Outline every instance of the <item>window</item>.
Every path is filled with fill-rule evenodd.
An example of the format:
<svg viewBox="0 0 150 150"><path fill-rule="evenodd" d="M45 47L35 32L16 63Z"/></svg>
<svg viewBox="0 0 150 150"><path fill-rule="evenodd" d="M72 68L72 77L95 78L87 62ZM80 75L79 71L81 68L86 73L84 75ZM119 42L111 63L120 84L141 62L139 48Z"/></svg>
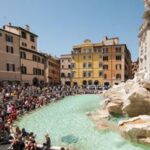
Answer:
<svg viewBox="0 0 150 150"><path fill-rule="evenodd" d="M90 55L89 54L88 59L91 59L93 57Z"/></svg>
<svg viewBox="0 0 150 150"><path fill-rule="evenodd" d="M63 64L61 68L64 69L64 65Z"/></svg>
<svg viewBox="0 0 150 150"><path fill-rule="evenodd" d="M15 72L15 66L16 65L12 64L12 71Z"/></svg>
<svg viewBox="0 0 150 150"><path fill-rule="evenodd" d="M9 64L6 64L6 70L9 71L10 71L10 69Z"/></svg>
<svg viewBox="0 0 150 150"><path fill-rule="evenodd" d="M31 46L31 49L35 49L35 46Z"/></svg>
<svg viewBox="0 0 150 150"><path fill-rule="evenodd" d="M116 60L122 60L122 56L121 55L117 55L119 56L116 56Z"/></svg>
<svg viewBox="0 0 150 150"><path fill-rule="evenodd" d="M68 78L72 77L71 76L70 72L69 74L68 72Z"/></svg>
<svg viewBox="0 0 150 150"><path fill-rule="evenodd" d="M101 55L99 55L100 60L102 58L104 57Z"/></svg>
<svg viewBox="0 0 150 150"><path fill-rule="evenodd" d="M98 52L101 53L102 52L101 48L98 48Z"/></svg>
<svg viewBox="0 0 150 150"><path fill-rule="evenodd" d="M74 71L72 71L72 77L74 78L76 74L76 72Z"/></svg>
<svg viewBox="0 0 150 150"><path fill-rule="evenodd" d="M87 72L85 71L83 71L83 77L87 77Z"/></svg>
<svg viewBox="0 0 150 150"><path fill-rule="evenodd" d="M101 61L99 64L99 68L102 68L103 67L103 63Z"/></svg>
<svg viewBox="0 0 150 150"><path fill-rule="evenodd" d="M9 46L6 46L6 52L9 53Z"/></svg>
<svg viewBox="0 0 150 150"><path fill-rule="evenodd" d="M71 65L68 65L68 68L71 69Z"/></svg>
<svg viewBox="0 0 150 150"><path fill-rule="evenodd" d="M75 68L75 63L72 63L72 68Z"/></svg>
<svg viewBox="0 0 150 150"><path fill-rule="evenodd" d="M65 77L65 73L61 73L61 77L64 78Z"/></svg>
<svg viewBox="0 0 150 150"><path fill-rule="evenodd" d="M103 69L106 70L108 70L108 65L103 65Z"/></svg>
<svg viewBox="0 0 150 150"><path fill-rule="evenodd" d="M30 41L35 42L35 39L33 35L30 35Z"/></svg>
<svg viewBox="0 0 150 150"><path fill-rule="evenodd" d="M103 48L103 52L104 54L108 53L108 48Z"/></svg>
<svg viewBox="0 0 150 150"><path fill-rule="evenodd" d="M91 68L92 67L92 63L90 61L88 64L88 68Z"/></svg>
<svg viewBox="0 0 150 150"><path fill-rule="evenodd" d="M92 51L92 49L89 49L89 53L93 52Z"/></svg>
<svg viewBox="0 0 150 150"><path fill-rule="evenodd" d="M38 58L38 62L42 61L41 60L39 56Z"/></svg>
<svg viewBox="0 0 150 150"><path fill-rule="evenodd" d="M13 43L13 36L7 35L6 33L5 38L7 42L9 42Z"/></svg>
<svg viewBox="0 0 150 150"><path fill-rule="evenodd" d="M7 44L6 49L7 54L8 53L12 53L13 55L14 51L14 50L12 46L8 46Z"/></svg>
<svg viewBox="0 0 150 150"><path fill-rule="evenodd" d="M122 50L121 47L116 47L116 53L121 53Z"/></svg>
<svg viewBox="0 0 150 150"><path fill-rule="evenodd" d="M20 57L24 59L26 59L26 53L24 52L20 52Z"/></svg>
<svg viewBox="0 0 150 150"><path fill-rule="evenodd" d="M108 61L108 56L103 56L103 61Z"/></svg>
<svg viewBox="0 0 150 150"><path fill-rule="evenodd" d="M119 80L121 79L121 74L116 74L116 79Z"/></svg>
<svg viewBox="0 0 150 150"><path fill-rule="evenodd" d="M42 61L43 65L45 62L45 60L43 58Z"/></svg>
<svg viewBox="0 0 150 150"><path fill-rule="evenodd" d="M92 77L92 72L90 70L88 73L88 77Z"/></svg>
<svg viewBox="0 0 150 150"><path fill-rule="evenodd" d="M21 37L25 39L26 39L26 32L25 31L21 31Z"/></svg>
<svg viewBox="0 0 150 150"><path fill-rule="evenodd" d="M21 69L21 73L23 74L27 74L27 68L24 66L22 66Z"/></svg>
<svg viewBox="0 0 150 150"><path fill-rule="evenodd" d="M84 49L83 52L86 53L86 49Z"/></svg>
<svg viewBox="0 0 150 150"><path fill-rule="evenodd" d="M95 54L97 51L97 49L94 49Z"/></svg>
<svg viewBox="0 0 150 150"><path fill-rule="evenodd" d="M83 68L86 68L86 63L83 63Z"/></svg>
<svg viewBox="0 0 150 150"><path fill-rule="evenodd" d="M24 42L22 42L22 46L28 47L26 46L28 45Z"/></svg>
<svg viewBox="0 0 150 150"><path fill-rule="evenodd" d="M15 64L6 64L6 69L7 71L11 71L15 72Z"/></svg>
<svg viewBox="0 0 150 150"><path fill-rule="evenodd" d="M103 72L101 71L99 71L99 77L102 77L103 76Z"/></svg>
<svg viewBox="0 0 150 150"><path fill-rule="evenodd" d="M1 38L2 34L0 31L0 36Z"/></svg>
<svg viewBox="0 0 150 150"><path fill-rule="evenodd" d="M36 75L37 74L36 69L37 68L33 68L33 75Z"/></svg>
<svg viewBox="0 0 150 150"><path fill-rule="evenodd" d="M107 79L107 74L104 74L104 79Z"/></svg>
<svg viewBox="0 0 150 150"><path fill-rule="evenodd" d="M37 61L37 56L35 55L33 55L33 61Z"/></svg>
<svg viewBox="0 0 150 150"><path fill-rule="evenodd" d="M86 56L84 54L83 59L86 59Z"/></svg>
<svg viewBox="0 0 150 150"><path fill-rule="evenodd" d="M121 64L116 64L116 70L121 70L122 68Z"/></svg>
<svg viewBox="0 0 150 150"><path fill-rule="evenodd" d="M44 75L44 70L41 70L41 75Z"/></svg>
<svg viewBox="0 0 150 150"><path fill-rule="evenodd" d="M39 69L37 68L33 68L33 74L36 75L44 75L44 70Z"/></svg>
<svg viewBox="0 0 150 150"><path fill-rule="evenodd" d="M11 53L14 53L14 50L12 46L11 49Z"/></svg>

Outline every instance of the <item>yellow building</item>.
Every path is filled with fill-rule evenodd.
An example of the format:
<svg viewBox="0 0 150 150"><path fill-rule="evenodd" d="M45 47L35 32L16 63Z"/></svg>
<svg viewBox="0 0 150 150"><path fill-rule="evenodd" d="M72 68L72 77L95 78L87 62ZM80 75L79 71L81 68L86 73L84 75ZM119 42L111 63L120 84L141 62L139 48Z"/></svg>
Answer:
<svg viewBox="0 0 150 150"><path fill-rule="evenodd" d="M92 43L89 39L85 40L83 44L77 45L73 47L72 56L72 85L94 85L107 86L115 84L118 84L125 81L129 78L131 77L131 57L130 53L125 44L119 44L119 39L117 38L113 38L109 39L106 37L99 43Z"/></svg>

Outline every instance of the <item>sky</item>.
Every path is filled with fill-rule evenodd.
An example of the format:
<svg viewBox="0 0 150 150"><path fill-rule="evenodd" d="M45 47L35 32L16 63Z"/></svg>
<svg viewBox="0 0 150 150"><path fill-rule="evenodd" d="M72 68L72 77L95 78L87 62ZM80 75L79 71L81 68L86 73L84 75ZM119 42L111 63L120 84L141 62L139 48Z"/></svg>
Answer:
<svg viewBox="0 0 150 150"><path fill-rule="evenodd" d="M67 54L71 52L73 46L79 44L83 43L84 39L89 39L95 43L100 42L105 36L112 37L120 37L120 44L127 44L128 49L131 51L132 59L135 60L138 58L138 36L139 28L143 22L142 18L144 10L144 5L143 0L0 0L0 27L10 22L14 25L23 27L28 24L30 27L31 31L39 36L38 41L38 47L39 51L46 52L53 55L58 57L62 54Z"/></svg>

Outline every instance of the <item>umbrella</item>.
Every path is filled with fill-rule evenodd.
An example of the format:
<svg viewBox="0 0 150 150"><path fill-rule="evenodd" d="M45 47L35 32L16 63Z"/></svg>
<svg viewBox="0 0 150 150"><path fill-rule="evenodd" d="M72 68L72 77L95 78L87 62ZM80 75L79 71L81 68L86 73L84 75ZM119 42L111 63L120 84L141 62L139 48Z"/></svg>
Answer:
<svg viewBox="0 0 150 150"><path fill-rule="evenodd" d="M68 144L77 143L78 141L78 137L75 136L71 134L70 135L64 136L61 138L61 141Z"/></svg>

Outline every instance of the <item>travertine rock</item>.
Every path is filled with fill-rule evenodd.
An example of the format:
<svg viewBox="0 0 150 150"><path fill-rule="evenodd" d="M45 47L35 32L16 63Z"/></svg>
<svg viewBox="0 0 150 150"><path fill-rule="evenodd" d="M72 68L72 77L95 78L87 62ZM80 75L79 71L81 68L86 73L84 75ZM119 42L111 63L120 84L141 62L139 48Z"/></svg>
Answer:
<svg viewBox="0 0 150 150"><path fill-rule="evenodd" d="M124 137L132 141L137 142L143 144L150 144L150 116L142 115L144 116L139 116L128 120L122 121L120 122L118 126L121 133Z"/></svg>
<svg viewBox="0 0 150 150"><path fill-rule="evenodd" d="M150 92L146 89L142 87L139 87L133 91L127 98L127 100L124 104L123 110L127 115L128 113L128 116L132 117L144 114L150 114Z"/></svg>
<svg viewBox="0 0 150 150"><path fill-rule="evenodd" d="M112 101L111 102L107 104L106 108L110 114L118 114L122 115L123 113L122 109L123 105L123 100L119 98L115 97L117 98L112 99L114 100Z"/></svg>

